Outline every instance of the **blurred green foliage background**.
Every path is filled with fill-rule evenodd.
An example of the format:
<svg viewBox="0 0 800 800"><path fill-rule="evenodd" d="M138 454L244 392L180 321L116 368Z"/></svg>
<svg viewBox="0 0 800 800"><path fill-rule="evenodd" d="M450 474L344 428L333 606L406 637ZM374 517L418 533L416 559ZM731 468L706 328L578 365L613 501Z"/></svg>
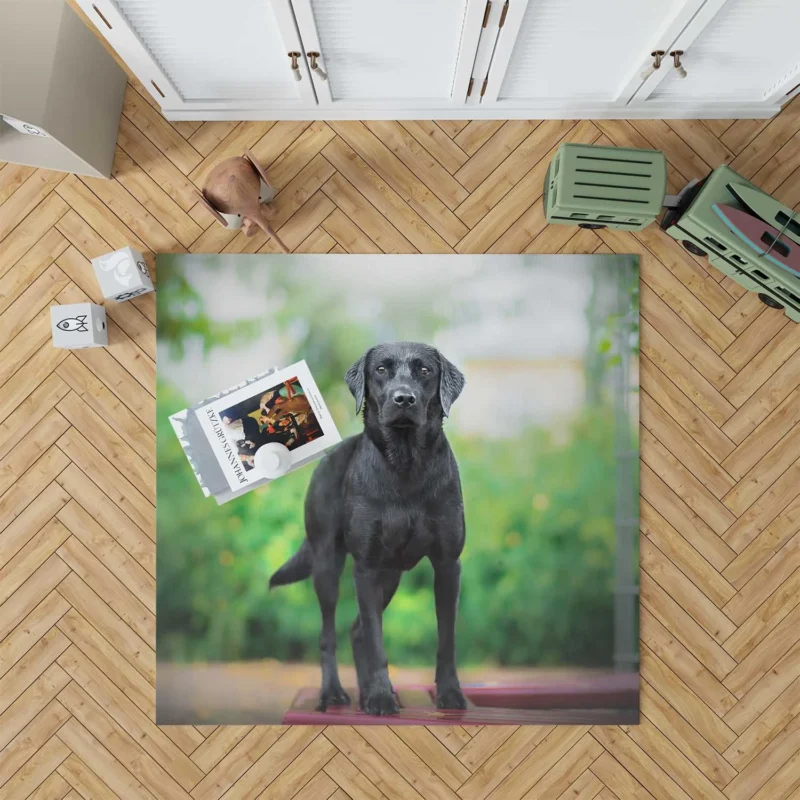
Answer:
<svg viewBox="0 0 800 800"><path fill-rule="evenodd" d="M557 437L546 427L530 426L513 439L491 441L447 431L460 468L467 526L458 625L458 658L461 665L536 666L558 665L611 666L613 655L617 481L615 396L613 374L624 358L633 362L638 351L638 272L634 269L602 270L599 280L619 280L630 314L586 309L590 335L584 362L587 398L583 409ZM263 658L317 662L320 618L317 600L310 580L268 592L268 577L298 548L304 537L303 500L314 467L305 468L222 506L203 496L167 417L198 398L187 398L161 364L162 353L180 361L190 340L202 342L205 353L222 352L260 334L257 321L214 322L205 310L203 299L188 279L191 257L159 257L158 314L159 348L158 433L158 656L160 661L232 661ZM288 271L277 271L271 284L281 283L287 300L269 322L281 330L293 329L295 353L286 363L306 359L344 437L361 429L342 376L351 363L376 340L372 326L346 318L329 299L303 293ZM406 575L384 618L384 635L389 663L409 666L432 665L437 647L431 566L426 560ZM352 580L352 562L348 558L337 614L340 661L352 664L348 630L357 612ZM419 310L417 340L428 341L447 319L427 308ZM622 491L638 511L638 472L635 468ZM630 446L636 448L636 425L630 423ZM391 333L393 320L383 318L381 325ZM303 314L304 326L296 326L297 313ZM629 580L637 581L638 565Z"/></svg>

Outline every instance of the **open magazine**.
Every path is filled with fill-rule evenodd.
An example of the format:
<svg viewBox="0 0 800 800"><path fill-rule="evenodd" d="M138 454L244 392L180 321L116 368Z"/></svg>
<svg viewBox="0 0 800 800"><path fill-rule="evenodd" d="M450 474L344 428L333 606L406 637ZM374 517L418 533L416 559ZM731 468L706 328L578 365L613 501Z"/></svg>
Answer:
<svg viewBox="0 0 800 800"><path fill-rule="evenodd" d="M269 481L260 469L256 453L264 444L277 443L287 448L291 457L290 471L317 459L331 446L342 440L305 360L282 369L274 369L173 415L170 420L204 493L223 503Z"/></svg>

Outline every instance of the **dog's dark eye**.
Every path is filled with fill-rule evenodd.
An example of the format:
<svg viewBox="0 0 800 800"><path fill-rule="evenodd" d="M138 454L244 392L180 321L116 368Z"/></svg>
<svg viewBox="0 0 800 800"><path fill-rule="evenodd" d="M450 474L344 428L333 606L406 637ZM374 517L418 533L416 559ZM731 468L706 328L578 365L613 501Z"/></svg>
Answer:
<svg viewBox="0 0 800 800"><path fill-rule="evenodd" d="M428 376L426 375L430 374L430 369L426 367L422 367L420 371L423 376Z"/></svg>
<svg viewBox="0 0 800 800"><path fill-rule="evenodd" d="M376 370L378 374L383 374L386 372L386 368L383 366L378 366Z"/></svg>

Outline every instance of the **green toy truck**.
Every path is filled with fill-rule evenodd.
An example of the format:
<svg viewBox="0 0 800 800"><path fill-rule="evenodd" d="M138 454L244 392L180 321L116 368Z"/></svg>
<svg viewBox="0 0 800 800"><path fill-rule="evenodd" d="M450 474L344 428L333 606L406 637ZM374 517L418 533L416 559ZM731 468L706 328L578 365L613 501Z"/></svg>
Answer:
<svg viewBox="0 0 800 800"><path fill-rule="evenodd" d="M756 192L757 205L769 204L780 209L777 222L756 211L755 216L763 221L763 230L772 230L774 247L797 247L800 242L800 236L793 226L797 225L794 212L781 206L728 166L720 166L700 181L692 181L676 196L666 194L666 158L660 151L564 143L560 146L547 171L544 184L543 197L546 218L549 223L572 224L591 229L609 228L638 231L655 221L666 206L666 211L659 224L661 229L697 257L708 257L710 263L749 291L754 291L765 305L783 310L790 319L800 323L800 273L776 264L774 258L750 245L725 222L720 214L725 209L745 212L753 217L754 208L746 208L732 188L748 187ZM787 220L782 231L781 217ZM794 244L787 240L794 236Z"/></svg>
<svg viewBox="0 0 800 800"><path fill-rule="evenodd" d="M760 299L768 306L785 310L786 315L795 322L800 322L800 278L762 258L731 230L713 210L713 204L724 204L746 211L735 194L727 188L729 184L739 184L758 189L728 166L721 166L714 170L704 179L682 194L678 207L668 209L659 225L668 235L681 242L685 249L697 256L708 256L710 263L748 290L757 292Z"/></svg>
<svg viewBox="0 0 800 800"><path fill-rule="evenodd" d="M628 230L640 230L656 220L662 209L667 181L666 160L663 152L577 144L562 144L549 166L544 186L544 203L547 220L551 222L572 223L584 228L599 228L606 227Z"/></svg>

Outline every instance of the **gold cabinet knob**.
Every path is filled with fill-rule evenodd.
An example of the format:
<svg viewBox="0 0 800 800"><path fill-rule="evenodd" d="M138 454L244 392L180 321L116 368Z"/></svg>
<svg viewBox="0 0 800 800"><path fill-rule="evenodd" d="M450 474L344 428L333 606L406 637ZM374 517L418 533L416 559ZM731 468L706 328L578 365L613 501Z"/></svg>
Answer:
<svg viewBox="0 0 800 800"><path fill-rule="evenodd" d="M322 81L327 81L328 77L327 73L319 66L317 61L321 56L319 52L311 51L306 54L309 59L311 71L318 75Z"/></svg>
<svg viewBox="0 0 800 800"><path fill-rule="evenodd" d="M687 77L687 72L681 62L681 57L685 52L682 50L674 50L668 54L673 57L674 66L678 78L683 79Z"/></svg>
<svg viewBox="0 0 800 800"><path fill-rule="evenodd" d="M292 51L287 54L291 60L290 65L295 82L296 81L302 81L302 76L299 65L298 60L302 55L300 52Z"/></svg>
<svg viewBox="0 0 800 800"><path fill-rule="evenodd" d="M640 76L643 81L648 79L656 70L660 68L662 60L665 54L665 51L660 50L656 50L651 53L653 61L641 74Z"/></svg>

